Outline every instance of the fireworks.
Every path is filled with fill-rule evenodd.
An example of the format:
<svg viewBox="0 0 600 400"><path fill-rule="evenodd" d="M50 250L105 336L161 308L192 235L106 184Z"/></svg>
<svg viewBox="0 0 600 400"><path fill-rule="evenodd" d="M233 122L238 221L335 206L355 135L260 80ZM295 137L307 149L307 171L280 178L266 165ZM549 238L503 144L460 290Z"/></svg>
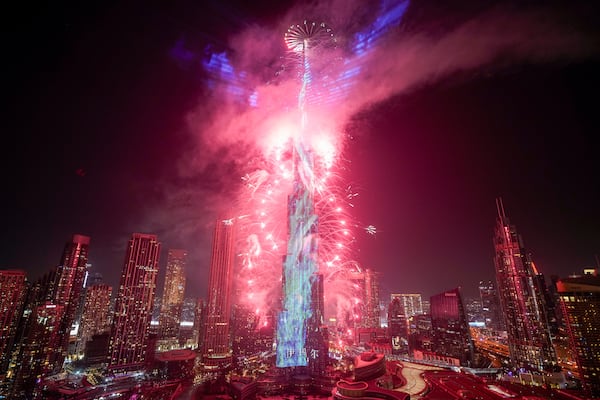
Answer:
<svg viewBox="0 0 600 400"><path fill-rule="evenodd" d="M282 296L284 312L279 316L278 341L278 366L306 365L304 346L305 323L311 314L310 279L317 272L323 275L325 291L326 316L343 324L359 317L360 299L355 277L362 275L359 266L350 258L357 226L347 212L356 193L349 187L342 186L337 171L341 151L339 133L326 131L320 127L333 125L308 115L307 93L314 82L312 75L309 51L334 44L335 39L331 30L323 23L305 23L294 25L285 33L285 40L290 52L301 55L297 64L301 86L298 96L298 110L282 117L282 124L270 134L270 139L261 158L255 160L254 170L243 177L245 190L242 196L241 229L243 238L238 286L245 297L244 302L260 316L259 327L274 322L270 311L281 308Z"/></svg>

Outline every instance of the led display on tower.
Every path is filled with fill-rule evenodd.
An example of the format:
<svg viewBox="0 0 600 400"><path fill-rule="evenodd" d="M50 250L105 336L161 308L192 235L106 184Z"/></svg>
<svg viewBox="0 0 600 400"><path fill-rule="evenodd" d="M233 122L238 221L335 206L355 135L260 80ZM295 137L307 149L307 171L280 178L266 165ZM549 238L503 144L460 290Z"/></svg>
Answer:
<svg viewBox="0 0 600 400"><path fill-rule="evenodd" d="M157 279L160 248L157 236L152 234L134 233L128 243L126 254L115 305L113 325L111 331L109 350L109 369L117 371L133 370L142 367L146 359L148 348L148 339Z"/></svg>

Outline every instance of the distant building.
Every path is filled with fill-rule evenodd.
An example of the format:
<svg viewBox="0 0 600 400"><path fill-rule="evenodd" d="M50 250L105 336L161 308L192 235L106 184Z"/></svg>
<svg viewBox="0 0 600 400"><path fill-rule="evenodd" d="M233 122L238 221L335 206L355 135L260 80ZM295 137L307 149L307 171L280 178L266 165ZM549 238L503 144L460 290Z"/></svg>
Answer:
<svg viewBox="0 0 600 400"><path fill-rule="evenodd" d="M570 346L575 356L579 372L584 388L592 398L600 398L600 277L595 273L561 279L557 281L556 286L568 333Z"/></svg>
<svg viewBox="0 0 600 400"><path fill-rule="evenodd" d="M160 247L157 236L152 234L134 233L128 243L127 249L114 311L114 319L111 331L109 350L109 370L120 371L134 370L142 367L146 360L149 349L149 333L158 272L158 266Z"/></svg>
<svg viewBox="0 0 600 400"><path fill-rule="evenodd" d="M520 236L506 215L501 199L497 199L498 216L494 239L496 276L500 301L508 336L508 342L511 361L514 367L522 367L535 370L543 370L554 367L557 363L557 358L551 340L547 317L548 313L546 302L544 278L538 271L524 247Z"/></svg>
<svg viewBox="0 0 600 400"><path fill-rule="evenodd" d="M404 309L404 315L408 318L413 317L411 316L419 315L424 313L423 302L421 294L417 294L413 293L409 294L395 293L391 295L391 301L398 297Z"/></svg>
<svg viewBox="0 0 600 400"><path fill-rule="evenodd" d="M392 297L392 300L388 307L388 335L390 339L392 355L398 355L408 353L408 321L405 313L406 309L402 303L401 298L397 297Z"/></svg>
<svg viewBox="0 0 600 400"><path fill-rule="evenodd" d="M186 281L185 268L188 251L180 249L170 249L168 253L164 286L161 306L159 318L160 334L161 339L177 338L179 334L184 298L184 293Z"/></svg>
<svg viewBox="0 0 600 400"><path fill-rule="evenodd" d="M364 275L365 302L364 313L361 326L369 328L380 328L379 291L378 274L374 271L370 269L366 269Z"/></svg>
<svg viewBox="0 0 600 400"><path fill-rule="evenodd" d="M230 364L232 360L232 350L230 342L230 323L232 279L234 259L234 226L232 220L222 220L216 222L214 234L208 286L208 299L203 334L202 353L202 362L205 369L220 369Z"/></svg>
<svg viewBox="0 0 600 400"><path fill-rule="evenodd" d="M433 351L437 354L452 358L457 359L462 366L471 366L473 362L474 350L469 328L459 287L436 295L430 297L430 302L432 329Z"/></svg>
<svg viewBox="0 0 600 400"><path fill-rule="evenodd" d="M496 331L504 330L504 320L501 312L499 300L495 285L492 281L480 281L479 286L479 292L482 312L486 328Z"/></svg>
<svg viewBox="0 0 600 400"><path fill-rule="evenodd" d="M12 351L12 348L15 341L18 327L23 309L27 286L26 275L24 271L20 270L0 270L0 381L6 372Z"/></svg>

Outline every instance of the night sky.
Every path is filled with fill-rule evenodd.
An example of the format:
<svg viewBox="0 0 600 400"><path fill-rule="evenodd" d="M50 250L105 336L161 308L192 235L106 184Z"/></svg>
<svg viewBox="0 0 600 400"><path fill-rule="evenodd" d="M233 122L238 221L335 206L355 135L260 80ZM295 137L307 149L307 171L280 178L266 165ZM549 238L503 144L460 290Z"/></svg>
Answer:
<svg viewBox="0 0 600 400"><path fill-rule="evenodd" d="M507 214L518 229L539 270L546 275L565 276L596 264L600 253L600 162L598 97L600 41L598 7L588 2L530 1L526 2L452 1L439 5L414 1L383 43L377 70L365 68L356 79L363 85L353 101L364 105L346 116L343 179L358 191L353 212L358 224L377 226L377 235L358 235L354 254L361 265L379 272L383 297L392 292L422 293L426 297L460 285L467 295L475 295L477 282L494 277L492 236L496 217L495 197L502 196ZM211 52L227 50L233 59L247 66L251 60L266 78L273 73L274 54L265 55L280 39L288 25L309 18L327 20L342 42L376 16L375 2L287 2L197 1L186 0L173 2L54 2L45 6L24 4L5 16L8 33L3 35L4 83L2 170L4 179L0 268L24 268L32 281L59 261L64 244L75 233L89 235L92 272L101 272L108 283L117 287L127 241L132 232L156 233L163 245L162 277L167 248L187 248L190 252L187 295L205 297L213 222L239 184L243 171L227 149L207 149L190 121L198 118L212 93L200 61ZM381 89L376 96L367 89L380 81ZM406 60L385 70L388 60ZM244 43L245 31L254 35Z"/></svg>

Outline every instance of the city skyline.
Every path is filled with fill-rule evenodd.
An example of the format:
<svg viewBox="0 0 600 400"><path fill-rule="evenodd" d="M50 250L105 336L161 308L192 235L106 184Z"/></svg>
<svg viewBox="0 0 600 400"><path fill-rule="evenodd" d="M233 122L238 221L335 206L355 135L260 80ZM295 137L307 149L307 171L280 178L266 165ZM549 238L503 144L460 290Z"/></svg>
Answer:
<svg viewBox="0 0 600 400"><path fill-rule="evenodd" d="M521 15L514 23L516 36L506 42L505 60L466 64L464 72L439 70L439 78L426 78L356 112L345 126L350 139L343 157L349 160L343 179L358 192L353 212L357 222L377 227L377 235L357 235L356 260L381 275L382 292L420 292L426 297L459 286L474 296L479 281L494 278L493 251L494 199L500 195L512 220L517 225L538 268L547 277L554 274L564 277L594 263L600 241L600 212L595 204L599 193L597 151L591 137L599 125L592 105L585 100L598 89L597 52L589 49L598 37L583 4L575 2L569 10L576 21L574 34L557 15L565 9L554 3L520 12L496 6L482 9L468 4L459 11L411 4L394 34L409 45L417 33L432 34L428 25L442 11L452 16L432 49L443 55L444 38L458 40L456 27L477 29L477 22ZM25 269L31 281L58 263L63 242L77 232L91 237L89 256L93 272L102 272L107 282L116 288L125 250L123 244L132 232L156 233L167 248L185 248L190 250L188 293L204 298L208 277L210 235L217 205L241 184L241 169L234 163L215 163L211 152L202 152L186 122L197 108L197 97L208 94L208 74L202 70L197 59L227 43L243 57L241 43L251 34L275 32L277 40L302 11L280 5L268 13L264 2L252 8L231 2L227 8L208 3L201 11L211 12L218 24L200 18L197 28L176 7L152 6L139 16L132 5L113 5L103 9L74 9L59 18L57 11L46 10L54 17L26 35L21 27L14 32L23 36L9 47L22 57L11 68L15 78L10 87L15 99L10 108L9 127L18 136L13 151L18 161L3 168L11 188L3 232L2 269ZM548 33L548 40L536 44L546 55L514 48L530 31ZM351 37L352 29L338 25L341 15L332 15L331 25ZM47 27L50 35L36 44L27 38ZM21 49L19 44L31 46L42 56L41 63ZM536 12L551 16L549 25L537 26ZM32 236L39 237L36 252L23 250ZM193 158L207 158L202 168L192 171ZM576 49L567 52L565 43L551 42L559 36ZM176 50L187 52L189 58L175 57ZM38 21L22 9L31 25ZM139 143L143 152L126 150ZM375 15L362 10L362 17L374 19ZM131 33L144 26L146 35ZM121 61L119 67L110 66L113 58ZM469 57L469 50L455 57ZM241 22L237 15L255 23ZM501 57L492 51L486 57Z"/></svg>

